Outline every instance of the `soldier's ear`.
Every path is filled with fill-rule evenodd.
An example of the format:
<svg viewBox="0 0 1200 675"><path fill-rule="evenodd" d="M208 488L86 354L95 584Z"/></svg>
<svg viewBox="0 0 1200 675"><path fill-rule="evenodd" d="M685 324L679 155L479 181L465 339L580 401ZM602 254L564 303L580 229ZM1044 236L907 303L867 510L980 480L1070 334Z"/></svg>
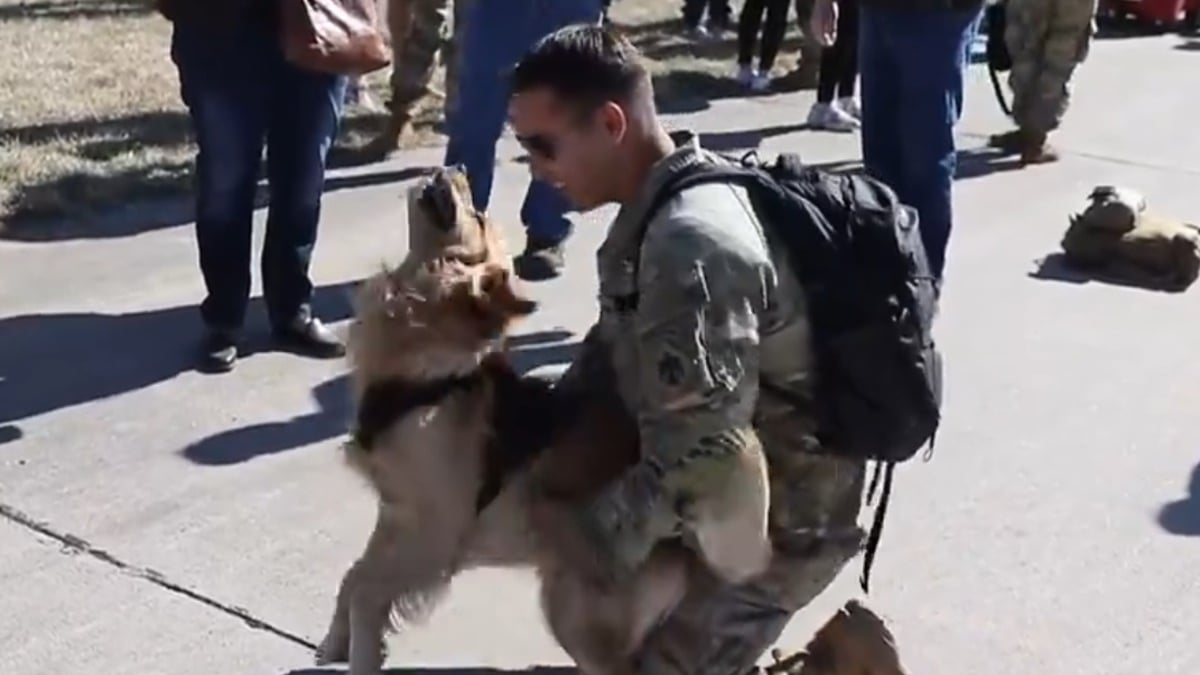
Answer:
<svg viewBox="0 0 1200 675"><path fill-rule="evenodd" d="M597 112L598 121L611 141L618 144L623 140L628 131L629 120L626 112L617 102L609 101L601 105Z"/></svg>

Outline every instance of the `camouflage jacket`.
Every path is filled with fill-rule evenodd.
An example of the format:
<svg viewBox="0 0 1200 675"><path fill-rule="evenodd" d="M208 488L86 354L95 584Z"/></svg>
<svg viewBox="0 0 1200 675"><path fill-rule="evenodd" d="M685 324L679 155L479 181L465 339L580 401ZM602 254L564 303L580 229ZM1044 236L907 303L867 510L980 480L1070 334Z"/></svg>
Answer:
<svg viewBox="0 0 1200 675"><path fill-rule="evenodd" d="M598 252L600 317L585 339L582 353L563 377L562 386L599 386L606 377L637 421L643 461L592 504L582 525L611 548L619 561L635 565L658 539L678 533L679 520L661 517L661 511L702 490L748 439L756 442L754 429L766 425L778 429L790 426L799 433L772 434L798 451L816 441L793 401L811 396L809 338L802 291L782 253L783 247L769 244L744 188L723 184L692 186L665 202L639 237L652 198L670 176L697 162L726 161L701 149L694 135L677 137L677 150L654 167L639 199L622 206ZM793 404L759 393L760 378L786 391Z"/></svg>

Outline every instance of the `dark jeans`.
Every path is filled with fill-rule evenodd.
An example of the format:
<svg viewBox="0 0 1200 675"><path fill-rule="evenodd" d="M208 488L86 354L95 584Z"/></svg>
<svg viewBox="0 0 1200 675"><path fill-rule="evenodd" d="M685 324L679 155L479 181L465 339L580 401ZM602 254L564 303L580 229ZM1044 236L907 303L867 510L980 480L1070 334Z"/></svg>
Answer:
<svg viewBox="0 0 1200 675"><path fill-rule="evenodd" d="M764 72L769 71L773 66L786 33L789 8L789 0L745 0L738 20L738 64L746 67L752 63L754 49L761 33L761 41L759 55L759 69Z"/></svg>
<svg viewBox="0 0 1200 675"><path fill-rule="evenodd" d="M264 142L270 198L261 267L265 303L273 326L281 327L308 311L313 289L308 273L317 233L327 152L337 131L346 84L346 78L300 70L285 61L274 34L258 26L215 37L200 29L182 24L174 28L170 53L180 75L182 97L189 110L199 148L196 160L196 226L200 266L208 294L200 307L205 322L212 328L233 331L243 324L251 288L251 242L254 201Z"/></svg>
<svg viewBox="0 0 1200 675"><path fill-rule="evenodd" d="M465 165L470 180L473 199L478 210L487 210L493 184L497 142L505 124L509 99L508 72L536 41L562 27L579 22L597 23L601 14L600 0L475 0L471 6L463 38L456 110L448 121L449 137L444 163ZM558 242L569 236L570 223L566 216L571 207L558 190L543 181L532 180L520 211L529 237L548 242Z"/></svg>
<svg viewBox="0 0 1200 675"><path fill-rule="evenodd" d="M822 50L820 62L817 101L829 104L836 95L843 98L854 96L856 80L858 76L859 22L857 0L842 0L839 4L840 11L838 16L836 40L833 45Z"/></svg>
<svg viewBox="0 0 1200 675"><path fill-rule="evenodd" d="M699 26L707 6L709 21L718 25L730 25L732 12L729 0L684 0L683 15L685 23L691 27Z"/></svg>
<svg viewBox="0 0 1200 675"><path fill-rule="evenodd" d="M919 213L921 233L933 272L941 279L952 225L952 183L957 165L954 128L961 114L967 49L980 10L883 10L866 6L860 9L860 58L862 97L862 149L866 171L892 186L902 201L914 207Z"/></svg>

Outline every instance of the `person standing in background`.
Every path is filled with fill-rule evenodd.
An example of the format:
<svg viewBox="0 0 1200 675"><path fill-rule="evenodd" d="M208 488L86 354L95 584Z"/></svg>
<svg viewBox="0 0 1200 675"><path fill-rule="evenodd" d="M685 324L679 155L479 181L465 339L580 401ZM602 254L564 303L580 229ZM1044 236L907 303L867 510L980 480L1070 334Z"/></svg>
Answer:
<svg viewBox="0 0 1200 675"><path fill-rule="evenodd" d="M729 0L685 0L682 9L684 22L692 36L698 39L707 38L711 35L723 33L731 27L732 10L730 6ZM702 21L707 7L707 22Z"/></svg>
<svg viewBox="0 0 1200 675"><path fill-rule="evenodd" d="M201 369L213 371L232 370L238 355L238 339L250 299L252 223L263 145L267 146L267 178L270 196L261 264L264 299L274 337L281 347L316 357L331 358L343 356L344 346L313 314L311 304L314 287L308 274L321 210L326 156L337 132L345 93L346 77L304 70L285 59L281 44L279 6L274 0L158 0L156 7L173 24L170 53L179 75L182 97L191 117L198 147L196 162L196 229L200 267L207 293L199 309L207 330L201 351Z"/></svg>
<svg viewBox="0 0 1200 675"><path fill-rule="evenodd" d="M462 164L468 172L475 208L485 212L489 206L495 167L497 142L505 125L509 94L508 73L524 53L543 37L564 26L576 23L600 23L601 0L473 0L463 28L457 88L454 107L447 121L449 137L444 164ZM566 215L571 207L554 186L534 178L530 184L521 208L521 219L526 228L526 248L513 260L516 274L526 280L543 280L558 277L564 265L564 244L571 231L571 224Z"/></svg>
<svg viewBox="0 0 1200 675"><path fill-rule="evenodd" d="M1059 127L1070 102L1070 81L1077 66L1086 59L1093 34L1097 0L1007 0L1007 24L1005 40L1012 59L1012 66L1009 80L1013 93L1012 116L1017 128L991 137L988 144L1011 154L1019 154L1024 165L1057 161L1058 153L1046 143L1048 135Z"/></svg>
<svg viewBox="0 0 1200 675"><path fill-rule="evenodd" d="M818 82L820 58L823 48L816 36L813 35L810 23L815 0L795 0L795 11L797 24L802 34L796 68L787 77L795 80L797 86L801 88L815 88Z"/></svg>
<svg viewBox="0 0 1200 675"><path fill-rule="evenodd" d="M789 8L789 0L745 0L739 17L738 28L738 65L737 80L753 92L764 92L770 89L771 81L771 72L786 33ZM753 66L755 46L759 46L759 65L757 69Z"/></svg>
<svg viewBox="0 0 1200 675"><path fill-rule="evenodd" d="M808 115L807 122L810 128L836 131L853 131L860 126L861 111L858 99L855 95L855 87L858 76L859 25L858 16L858 0L842 0L838 6L836 36L832 45L824 49L821 55L816 100Z"/></svg>
<svg viewBox="0 0 1200 675"><path fill-rule="evenodd" d="M932 271L941 282L952 225L952 185L958 162L954 131L962 111L968 48L982 10L983 0L859 0L859 29L862 100L862 152L866 172L893 187L901 201L918 210L921 235ZM826 46L835 43L840 0L816 0L812 21L813 32Z"/></svg>
<svg viewBox="0 0 1200 675"><path fill-rule="evenodd" d="M457 103L460 56L466 28L467 19L475 0L450 0L452 4L452 37L443 47L442 55L445 68L444 76L445 86L444 119L448 121Z"/></svg>
<svg viewBox="0 0 1200 675"><path fill-rule="evenodd" d="M387 18L393 52L392 70L390 80L389 120L384 130L369 143L365 151L368 156L382 157L396 150L404 134L410 129L416 106L432 91L431 84L433 79L438 51L447 40L447 23L450 0L387 0Z"/></svg>

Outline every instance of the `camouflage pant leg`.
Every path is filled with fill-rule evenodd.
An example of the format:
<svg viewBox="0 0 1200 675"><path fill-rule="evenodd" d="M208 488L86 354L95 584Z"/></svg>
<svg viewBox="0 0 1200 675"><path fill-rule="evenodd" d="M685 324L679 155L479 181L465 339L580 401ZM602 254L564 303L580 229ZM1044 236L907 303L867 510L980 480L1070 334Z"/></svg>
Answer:
<svg viewBox="0 0 1200 675"><path fill-rule="evenodd" d="M437 54L444 40L447 17L447 0L391 0L389 6L389 23L392 28L394 51L391 79L391 99L389 106L395 118L411 116L413 107L429 93L436 63Z"/></svg>
<svg viewBox="0 0 1200 675"><path fill-rule="evenodd" d="M458 68L460 60L461 49L467 18L474 0L451 0L453 4L452 37L445 45L443 53L443 58L445 65L445 92L444 115L448 119L456 106L458 91Z"/></svg>
<svg viewBox="0 0 1200 675"><path fill-rule="evenodd" d="M771 486L771 523L778 550L768 570L757 579L735 586L710 583L694 586L678 609L651 635L636 657L639 675L744 675L777 639L795 613L823 591L859 551L864 532L857 525L866 468L860 462L796 452L793 444L786 454L768 452ZM768 445L780 448L776 441Z"/></svg>
<svg viewBox="0 0 1200 675"><path fill-rule="evenodd" d="M1039 133L1047 133L1057 128L1068 107L1070 98L1070 79L1077 65L1087 57L1092 35L1097 0L1009 0L1006 39L1013 61L1009 82L1014 94L1013 118L1019 128Z"/></svg>

